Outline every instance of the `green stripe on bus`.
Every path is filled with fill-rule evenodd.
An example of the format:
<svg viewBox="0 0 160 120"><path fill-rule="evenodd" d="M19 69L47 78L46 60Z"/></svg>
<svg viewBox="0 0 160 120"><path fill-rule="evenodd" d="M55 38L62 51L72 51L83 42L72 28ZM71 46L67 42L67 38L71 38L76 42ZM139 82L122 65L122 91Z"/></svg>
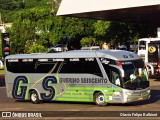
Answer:
<svg viewBox="0 0 160 120"><path fill-rule="evenodd" d="M102 88L100 88L94 87L96 88L92 87L68 87L67 90L76 90L74 89L79 90L121 90L121 88L104 88L106 87Z"/></svg>
<svg viewBox="0 0 160 120"><path fill-rule="evenodd" d="M86 95L74 94L69 94L71 95L65 94L63 94L62 97L66 97L70 98L68 97L73 98L73 97L76 98L74 97L79 98L93 98L93 97Z"/></svg>
<svg viewBox="0 0 160 120"><path fill-rule="evenodd" d="M86 99L74 98L59 98L56 100L61 101L73 101L77 102L75 101L80 102L93 102L93 100L91 99Z"/></svg>
<svg viewBox="0 0 160 120"><path fill-rule="evenodd" d="M72 94L70 93L75 94L88 94L92 95L93 93L93 91L77 91L79 92L75 91L68 91L68 90L63 93L65 94Z"/></svg>
<svg viewBox="0 0 160 120"><path fill-rule="evenodd" d="M68 91L64 93L63 92L63 96L64 94L69 95L93 95L93 92L84 92L78 91L80 92L72 91ZM110 94L114 94L114 92L102 92L105 94L109 95Z"/></svg>

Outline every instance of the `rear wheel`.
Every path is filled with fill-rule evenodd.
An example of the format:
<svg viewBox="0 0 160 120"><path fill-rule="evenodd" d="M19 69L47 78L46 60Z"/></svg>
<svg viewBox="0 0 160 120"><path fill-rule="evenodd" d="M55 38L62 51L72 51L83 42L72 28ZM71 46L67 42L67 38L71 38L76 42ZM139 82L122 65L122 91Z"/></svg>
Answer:
<svg viewBox="0 0 160 120"><path fill-rule="evenodd" d="M107 102L105 102L105 97L103 93L102 92L98 92L94 94L94 101L97 105L102 106L106 106L107 104Z"/></svg>
<svg viewBox="0 0 160 120"><path fill-rule="evenodd" d="M33 104L37 104L40 103L39 97L37 92L34 90L30 92L30 99Z"/></svg>

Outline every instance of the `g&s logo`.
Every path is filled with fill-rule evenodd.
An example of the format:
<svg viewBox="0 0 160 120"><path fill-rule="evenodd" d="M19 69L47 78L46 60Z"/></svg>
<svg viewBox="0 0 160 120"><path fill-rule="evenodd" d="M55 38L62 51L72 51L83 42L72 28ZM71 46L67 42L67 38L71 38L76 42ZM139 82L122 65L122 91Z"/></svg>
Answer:
<svg viewBox="0 0 160 120"><path fill-rule="evenodd" d="M29 81L28 77L24 76L19 76L15 78L13 86L12 94L13 98L18 99L25 100L27 98L29 90L28 87L29 82L30 84L30 79ZM55 96L57 91L56 89L57 88L51 85L55 84L54 85L58 83L58 79L57 81L56 77L52 76L48 76L44 78L42 82L42 86L45 91L49 93L50 94L44 93L40 93L41 98L44 100L50 101L54 99ZM27 85L24 85L25 84Z"/></svg>
<svg viewBox="0 0 160 120"><path fill-rule="evenodd" d="M148 49L149 54L150 53L152 53L156 52L156 47L152 46L151 45Z"/></svg>

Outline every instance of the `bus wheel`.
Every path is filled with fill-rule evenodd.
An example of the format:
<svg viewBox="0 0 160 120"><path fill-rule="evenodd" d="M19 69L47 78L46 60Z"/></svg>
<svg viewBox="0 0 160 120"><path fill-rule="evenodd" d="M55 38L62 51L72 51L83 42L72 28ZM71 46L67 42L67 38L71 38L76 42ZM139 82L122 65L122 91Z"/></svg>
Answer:
<svg viewBox="0 0 160 120"><path fill-rule="evenodd" d="M94 101L97 105L102 106L106 106L107 104L107 102L105 102L105 98L103 93L102 92L98 92L94 94Z"/></svg>
<svg viewBox="0 0 160 120"><path fill-rule="evenodd" d="M30 92L30 99L33 104L37 104L40 103L39 96L38 98L38 93L34 90Z"/></svg>

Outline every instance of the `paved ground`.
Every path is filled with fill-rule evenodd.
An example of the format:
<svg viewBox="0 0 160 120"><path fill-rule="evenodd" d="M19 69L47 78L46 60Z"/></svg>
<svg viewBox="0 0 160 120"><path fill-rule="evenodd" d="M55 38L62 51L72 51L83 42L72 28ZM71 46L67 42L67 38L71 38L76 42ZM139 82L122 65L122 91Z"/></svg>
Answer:
<svg viewBox="0 0 160 120"><path fill-rule="evenodd" d="M96 105L93 103L81 103L61 102L49 102L51 103L44 102L40 104L34 104L30 103L30 101L23 102L21 101L17 101L6 96L6 90L5 86L1 86L0 89L0 111L12 111L12 112L16 111L20 112L25 111L32 111L32 112L36 111L42 112L42 113L44 117L45 116L56 116L56 118L61 119L69 119L67 118L74 119L83 119L87 117L86 119L93 119L99 117L101 118L99 119L103 119L106 117L106 113L107 114L111 116L116 119L117 119L118 116L124 119L134 119L136 118L130 117L129 118L123 115L125 115L129 116L129 115L134 113L137 120L138 118L136 115L140 115L142 113L146 112L146 114L152 112L156 114L156 113L160 116L160 106L160 80L158 80L150 79L151 91L151 99L144 101L127 104L109 104L108 106L104 107L100 107ZM150 119L153 117L147 117L144 119ZM156 117L153 119L160 119L160 117ZM41 111L51 111L49 112L43 112ZM44 119L51 119L51 117L47 118ZM63 111L69 111L69 113L65 112ZM67 116L73 116L71 118ZM73 117L76 117L77 118L73 118ZM91 116L89 117L86 116Z"/></svg>

